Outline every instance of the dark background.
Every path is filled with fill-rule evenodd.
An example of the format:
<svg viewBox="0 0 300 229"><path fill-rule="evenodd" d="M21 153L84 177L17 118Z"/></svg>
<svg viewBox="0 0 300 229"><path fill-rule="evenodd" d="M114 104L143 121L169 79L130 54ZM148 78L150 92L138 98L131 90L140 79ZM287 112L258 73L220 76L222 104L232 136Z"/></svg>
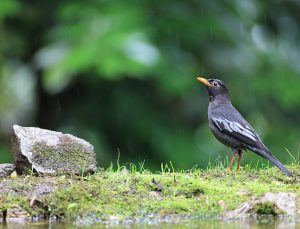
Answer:
<svg viewBox="0 0 300 229"><path fill-rule="evenodd" d="M106 167L120 155L120 163L145 163L145 168L158 169L162 163L172 162L176 169L188 169L194 166L205 167L210 163L225 161L232 151L218 143L209 131L207 120L207 110L208 98L206 89L195 80L196 76L217 77L226 83L230 91L232 101L235 105L260 134L265 143L284 164L293 160L287 150L299 161L300 89L300 32L300 1L243 1L239 0L227 1L175 1L130 0L126 1L93 0L85 1L61 0L57 1L35 0L28 1L0 0L0 162L12 162L10 139L12 125L35 126L70 133L90 141L95 147L99 166ZM252 153L247 153L242 163L254 165L265 163Z"/></svg>

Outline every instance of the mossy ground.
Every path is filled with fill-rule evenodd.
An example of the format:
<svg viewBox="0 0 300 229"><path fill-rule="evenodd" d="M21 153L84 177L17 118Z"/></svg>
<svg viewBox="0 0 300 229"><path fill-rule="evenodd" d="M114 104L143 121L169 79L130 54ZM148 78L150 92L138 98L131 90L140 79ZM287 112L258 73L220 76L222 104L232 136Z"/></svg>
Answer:
<svg viewBox="0 0 300 229"><path fill-rule="evenodd" d="M213 216L236 208L242 203L253 197L257 197L267 192L294 192L300 196L300 186L299 179L300 173L299 166L288 167L295 176L294 178L288 178L275 168L271 168L263 170L255 170L243 167L240 173L232 172L228 173L224 168L215 168L207 170L194 169L190 171L180 172L163 171L155 174L148 171L138 172L130 169L120 168L116 171L111 170L101 171L85 177L71 177L67 176L49 177L38 177L31 175L0 179L0 188L5 191L0 192L0 209L5 210L17 205L21 207L31 215L54 215L66 220L71 220L92 216L104 220L112 217L117 219L136 218L143 217L150 214L167 215L179 215L183 214ZM52 187L51 192L36 192L38 187Z"/></svg>

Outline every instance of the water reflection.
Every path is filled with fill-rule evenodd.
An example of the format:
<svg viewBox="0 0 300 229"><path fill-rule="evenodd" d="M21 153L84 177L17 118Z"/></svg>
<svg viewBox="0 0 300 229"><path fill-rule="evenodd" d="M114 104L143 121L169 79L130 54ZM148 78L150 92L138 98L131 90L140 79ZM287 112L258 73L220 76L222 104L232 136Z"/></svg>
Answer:
<svg viewBox="0 0 300 229"><path fill-rule="evenodd" d="M86 226L78 226L62 223L34 222L36 223L22 222L24 223L16 222L11 222L4 224L5 223L0 224L0 229L16 229L20 228L29 229L74 229L81 228L88 229L97 228L101 229L104 228L127 229L133 229L137 228L148 229L177 229L194 228L217 229L241 229L239 228L248 229L248 228L255 229L293 229L300 228L300 222L288 222L284 221L280 222L267 222L263 223L243 221L233 221L229 222L217 221L189 221L191 222L179 223L170 223L148 224L137 224L109 225L101 224Z"/></svg>

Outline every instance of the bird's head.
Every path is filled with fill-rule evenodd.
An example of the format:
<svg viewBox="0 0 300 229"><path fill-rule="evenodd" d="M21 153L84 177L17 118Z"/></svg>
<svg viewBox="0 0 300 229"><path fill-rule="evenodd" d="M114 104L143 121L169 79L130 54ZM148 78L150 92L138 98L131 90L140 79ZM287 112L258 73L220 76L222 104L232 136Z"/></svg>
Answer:
<svg viewBox="0 0 300 229"><path fill-rule="evenodd" d="M209 97L210 95L210 100L212 100L219 96L221 96L227 98L228 98L228 90L225 85L221 80L217 79L206 79L201 77L197 77L197 80L204 84L206 87L208 91Z"/></svg>

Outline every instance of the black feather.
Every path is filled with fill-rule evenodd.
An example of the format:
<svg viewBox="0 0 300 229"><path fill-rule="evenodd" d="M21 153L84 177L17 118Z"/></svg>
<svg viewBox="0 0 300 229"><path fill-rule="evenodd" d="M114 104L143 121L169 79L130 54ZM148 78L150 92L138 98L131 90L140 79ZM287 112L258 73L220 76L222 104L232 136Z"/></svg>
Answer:
<svg viewBox="0 0 300 229"><path fill-rule="evenodd" d="M279 160L276 159L269 151L267 152L263 150L257 148L251 147L249 147L247 148L254 152L266 159L268 160L277 167L285 174L290 177L292 177L292 175Z"/></svg>

